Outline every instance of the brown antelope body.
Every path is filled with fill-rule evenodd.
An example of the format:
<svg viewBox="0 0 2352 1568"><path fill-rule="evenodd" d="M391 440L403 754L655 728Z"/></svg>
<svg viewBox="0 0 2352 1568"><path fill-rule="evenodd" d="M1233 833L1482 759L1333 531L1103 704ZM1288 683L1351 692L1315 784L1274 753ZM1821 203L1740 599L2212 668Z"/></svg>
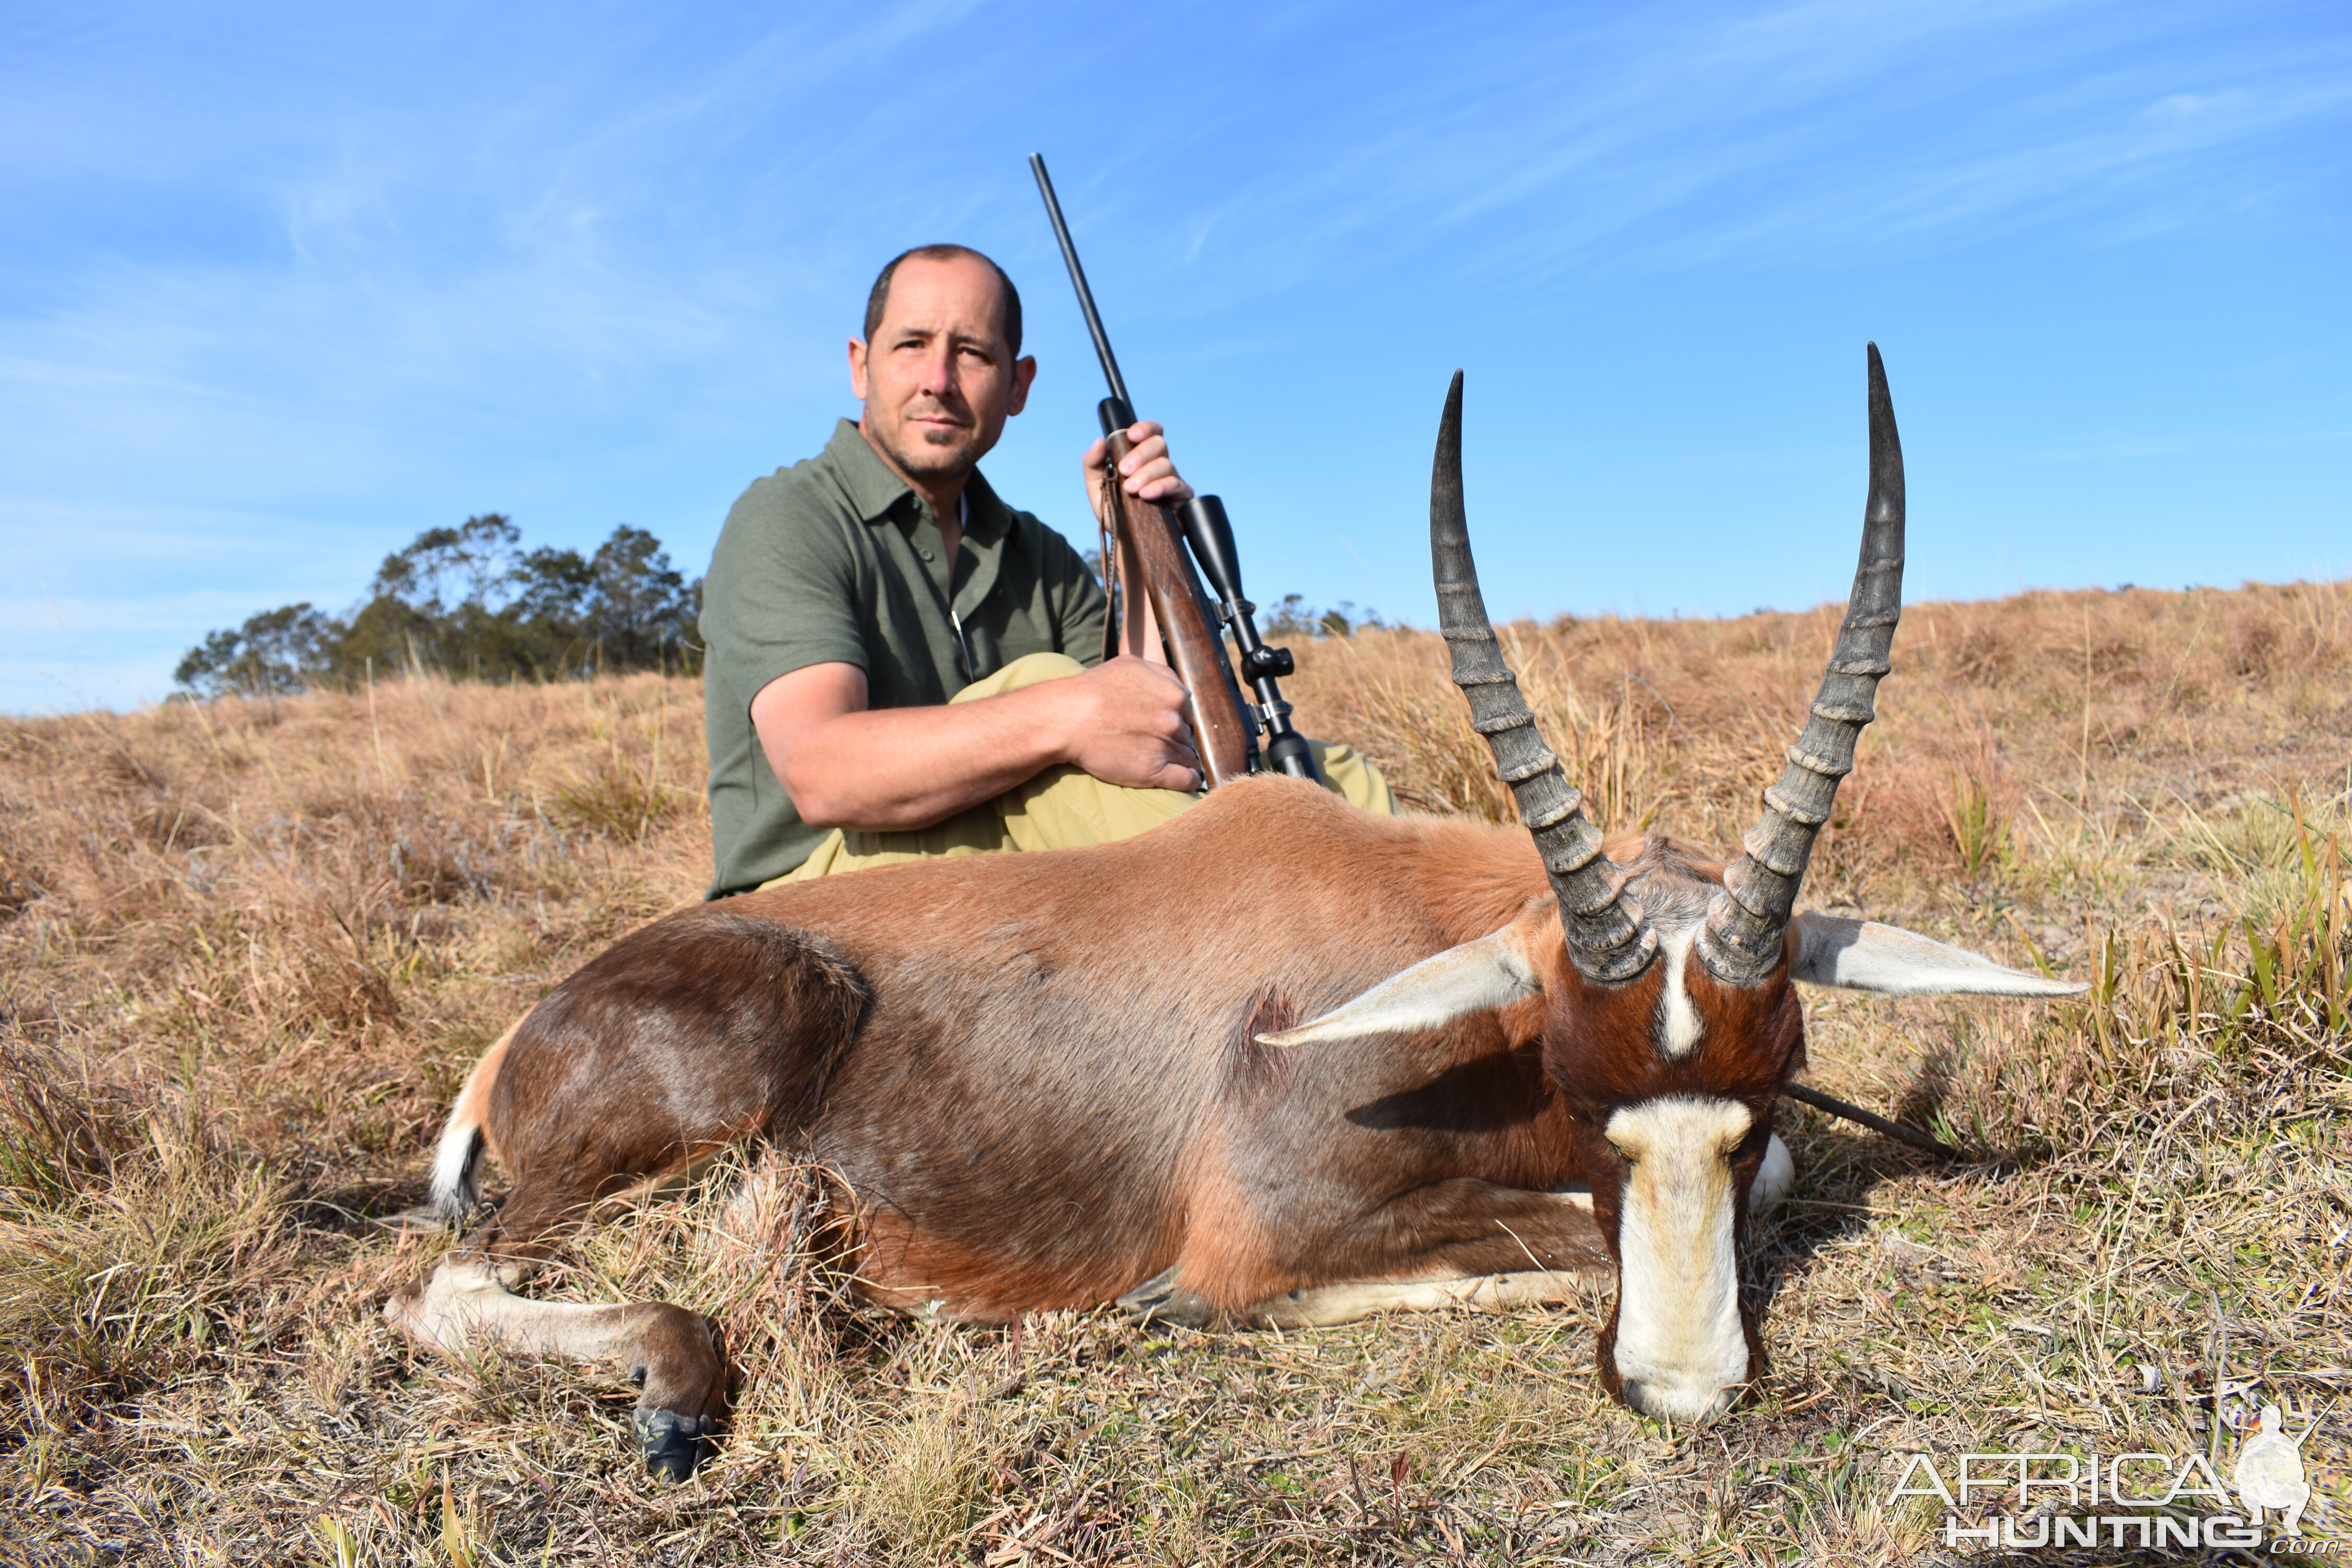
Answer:
<svg viewBox="0 0 2352 1568"><path fill-rule="evenodd" d="M1298 781L1247 778L1141 837L1094 848L918 863L775 889L673 914L625 940L558 986L479 1064L453 1112L434 1179L436 1202L454 1219L468 1211L484 1144L512 1182L492 1220L387 1311L414 1338L453 1350L476 1334L514 1351L613 1359L643 1372L637 1438L656 1472L682 1476L695 1464L724 1398L723 1362L702 1320L677 1306L540 1304L507 1289L551 1232L600 1199L744 1138L800 1143L844 1185L863 1288L877 1300L979 1321L1108 1302L1192 1323L1327 1323L1391 1307L1558 1300L1570 1273L1617 1271L1618 1301L1598 1345L1603 1384L1635 1407L1669 1419L1712 1419L1761 1371L1763 1348L1736 1277L1749 1206L1777 1200L1790 1178L1770 1110L1805 1055L1797 981L1901 994L2062 994L2076 990L1889 927L1793 913L1806 853L1868 712L1899 595L1902 472L1877 353L1872 351L1873 492L1856 592L1813 718L1734 867L1657 835L1601 842L1537 734L1487 629L1461 519L1457 378L1441 436L1432 515L1442 615L1462 685L1533 830L1365 815Z"/></svg>

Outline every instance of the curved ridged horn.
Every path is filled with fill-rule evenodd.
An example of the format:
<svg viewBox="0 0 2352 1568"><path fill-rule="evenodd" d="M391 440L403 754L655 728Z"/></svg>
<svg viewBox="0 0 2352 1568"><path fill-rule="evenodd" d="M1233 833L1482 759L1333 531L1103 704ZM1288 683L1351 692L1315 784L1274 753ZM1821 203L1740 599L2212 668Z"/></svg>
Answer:
<svg viewBox="0 0 2352 1568"><path fill-rule="evenodd" d="M1475 727L1493 751L1500 776L1512 789L1522 819L1532 834L1559 900L1568 954L1584 977L1607 984L1623 981L1643 971L1658 944L1645 920L1637 921L1622 907L1613 867L1601 849L1602 837L1582 813L1582 795L1568 784L1499 650L1481 595L1466 530L1460 440L1463 375L1456 371L1446 399L1433 462L1431 500L1431 543L1441 630L1451 653L1454 680L1468 700Z"/></svg>
<svg viewBox="0 0 2352 1568"><path fill-rule="evenodd" d="M1879 679L1890 670L1889 654L1900 611L1905 525L1905 485L1899 438L1879 352L1874 342L1867 347L1870 478L1860 556L1847 610L1809 719L1780 781L1764 793L1764 813L1742 842L1746 853L1726 872L1726 890L1714 896L1696 949L1710 973L1729 985L1751 985L1777 963L1816 837L1829 816L1841 779L1851 771L1858 737L1874 716L1874 697Z"/></svg>

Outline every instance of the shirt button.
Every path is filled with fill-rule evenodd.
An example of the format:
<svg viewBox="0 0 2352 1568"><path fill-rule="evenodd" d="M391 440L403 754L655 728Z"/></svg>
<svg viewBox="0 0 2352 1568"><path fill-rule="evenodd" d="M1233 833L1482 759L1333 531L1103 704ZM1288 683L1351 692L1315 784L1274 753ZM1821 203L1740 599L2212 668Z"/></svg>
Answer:
<svg viewBox="0 0 2352 1568"><path fill-rule="evenodd" d="M923 549L919 552L921 560L927 563L932 562L934 558L933 552L928 549Z"/></svg>

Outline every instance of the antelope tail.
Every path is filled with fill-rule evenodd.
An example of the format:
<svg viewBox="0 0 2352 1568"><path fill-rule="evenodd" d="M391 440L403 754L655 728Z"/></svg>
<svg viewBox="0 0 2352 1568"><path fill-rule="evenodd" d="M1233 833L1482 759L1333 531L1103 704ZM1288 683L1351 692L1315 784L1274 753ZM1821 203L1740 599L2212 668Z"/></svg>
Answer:
<svg viewBox="0 0 2352 1568"><path fill-rule="evenodd" d="M476 1064L454 1104L437 1147L431 1180L429 1207L450 1227L459 1226L478 1201L478 1173L485 1142L484 1126L488 1115L489 1098L509 1046L520 1021L508 1029Z"/></svg>

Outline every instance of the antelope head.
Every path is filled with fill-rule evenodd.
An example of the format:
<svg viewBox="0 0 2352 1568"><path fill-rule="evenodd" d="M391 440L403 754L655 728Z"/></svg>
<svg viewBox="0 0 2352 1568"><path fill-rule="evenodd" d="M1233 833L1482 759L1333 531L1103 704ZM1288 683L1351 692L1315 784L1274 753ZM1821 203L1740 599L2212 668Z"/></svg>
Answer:
<svg viewBox="0 0 2352 1568"><path fill-rule="evenodd" d="M1795 912L1811 851L1873 710L1899 615L1905 511L1902 457L1880 354L1868 348L1870 478L1858 568L1847 610L1811 714L1737 859L1725 869L1664 838L1646 838L1622 866L1612 862L1506 666L1482 600L1466 531L1460 459L1461 375L1454 376L1443 416L1432 484L1432 544L1441 624L1459 684L1538 849L1554 895L1502 929L1406 970L1327 1015L1272 1038L1285 1045L1427 1027L1538 994L1544 998L1543 1064L1568 1105L1591 1178L1594 1215L1618 1263L1617 1300L1597 1346L1603 1385L1634 1409L1667 1420L1706 1422L1724 1413L1760 1374L1765 1360L1754 1314L1738 1288L1752 1187L1768 1157L1774 1100L1805 1058L1799 983L1898 994L2064 995L2082 991L1886 925Z"/></svg>

